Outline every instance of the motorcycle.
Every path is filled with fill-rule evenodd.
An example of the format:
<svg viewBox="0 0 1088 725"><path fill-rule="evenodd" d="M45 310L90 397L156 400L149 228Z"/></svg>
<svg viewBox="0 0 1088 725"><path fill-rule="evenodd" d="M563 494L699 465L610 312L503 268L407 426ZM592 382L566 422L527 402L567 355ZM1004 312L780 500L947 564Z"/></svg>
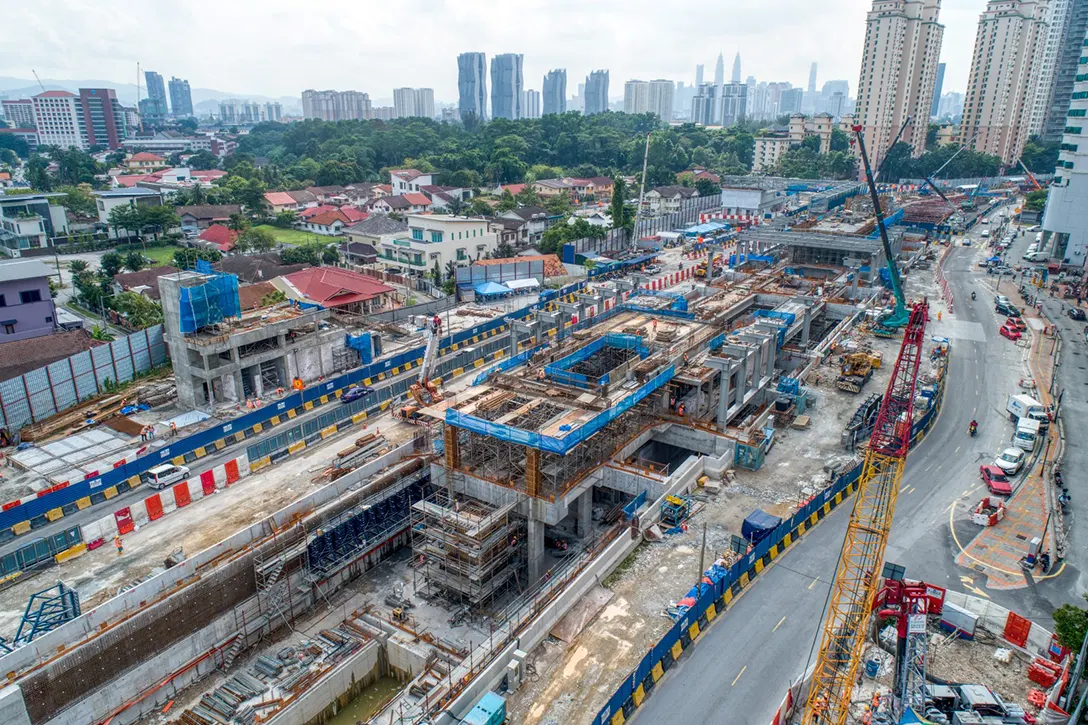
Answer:
<svg viewBox="0 0 1088 725"><path fill-rule="evenodd" d="M976 300L976 292L972 291L971 294L971 300L974 301Z"/></svg>
<svg viewBox="0 0 1088 725"><path fill-rule="evenodd" d="M977 432L977 424L973 423L972 422L969 426L969 433L971 437L975 437Z"/></svg>

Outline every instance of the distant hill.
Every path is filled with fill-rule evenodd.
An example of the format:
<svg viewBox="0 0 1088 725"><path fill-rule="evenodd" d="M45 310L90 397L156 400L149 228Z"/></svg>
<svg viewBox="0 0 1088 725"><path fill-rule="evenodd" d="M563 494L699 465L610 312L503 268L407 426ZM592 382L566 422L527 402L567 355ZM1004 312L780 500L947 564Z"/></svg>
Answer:
<svg viewBox="0 0 1088 725"><path fill-rule="evenodd" d="M191 88L191 95L197 114L217 112L217 101L230 98L237 98L262 103L276 101L281 103L285 115L301 112L301 91L299 96L271 97L253 94L235 93L203 88ZM64 90L75 93L81 88L113 88L122 104L129 106L135 106L137 97L137 86L133 83L123 83L98 79L84 80L62 79L43 79L42 84L49 90ZM0 99L26 98L41 92L41 87L32 79L19 78L0 76ZM141 87L140 92L141 97L146 97L146 87Z"/></svg>

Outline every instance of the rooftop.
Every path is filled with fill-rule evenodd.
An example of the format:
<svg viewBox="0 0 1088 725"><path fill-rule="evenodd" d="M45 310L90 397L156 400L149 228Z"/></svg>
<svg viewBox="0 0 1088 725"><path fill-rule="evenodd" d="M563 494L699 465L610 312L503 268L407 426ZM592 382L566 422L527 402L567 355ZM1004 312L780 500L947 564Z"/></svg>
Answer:
<svg viewBox="0 0 1088 725"><path fill-rule="evenodd" d="M5 343L0 343L0 379L6 380L73 355L101 344L92 339L87 330L81 329L68 332L62 332Z"/></svg>
<svg viewBox="0 0 1088 725"><path fill-rule="evenodd" d="M296 294L288 292L288 296L304 298L329 307L336 307L373 299L381 295L396 292L393 287L384 284L375 278L348 270L330 267L309 267L282 278Z"/></svg>
<svg viewBox="0 0 1088 725"><path fill-rule="evenodd" d="M7 282L48 277L57 273L56 271L37 259L18 259L0 262L0 282Z"/></svg>

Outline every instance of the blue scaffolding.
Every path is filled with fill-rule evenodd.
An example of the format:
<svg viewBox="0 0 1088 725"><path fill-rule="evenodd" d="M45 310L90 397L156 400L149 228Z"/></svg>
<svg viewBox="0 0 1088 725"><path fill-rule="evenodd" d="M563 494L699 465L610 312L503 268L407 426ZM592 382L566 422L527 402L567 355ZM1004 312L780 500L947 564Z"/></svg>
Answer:
<svg viewBox="0 0 1088 725"><path fill-rule="evenodd" d="M44 634L80 616L81 610L78 593L59 581L56 585L31 595L12 644L17 646L27 643Z"/></svg>

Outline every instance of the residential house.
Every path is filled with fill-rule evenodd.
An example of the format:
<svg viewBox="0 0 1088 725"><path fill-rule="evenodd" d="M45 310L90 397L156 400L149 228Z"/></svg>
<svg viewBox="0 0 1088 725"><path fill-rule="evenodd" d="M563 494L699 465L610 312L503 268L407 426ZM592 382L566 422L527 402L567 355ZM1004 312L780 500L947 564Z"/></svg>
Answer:
<svg viewBox="0 0 1088 725"><path fill-rule="evenodd" d="M590 177L588 180L591 184L596 201L606 201L610 200L613 192L613 178L606 176L599 176L595 177Z"/></svg>
<svg viewBox="0 0 1088 725"><path fill-rule="evenodd" d="M645 194L644 201L645 208L652 214L657 215L677 213L683 209L686 202L699 196L698 192L693 188L676 185L656 187Z"/></svg>
<svg viewBox="0 0 1088 725"><path fill-rule="evenodd" d="M182 206L175 209L184 229L205 229L214 223L221 223L229 221L231 214L241 214L241 205L226 204L228 205L210 205Z"/></svg>
<svg viewBox="0 0 1088 725"><path fill-rule="evenodd" d="M565 192L570 195L572 199L576 198L573 185L567 179L547 179L534 182L533 187L539 197L549 198L557 196Z"/></svg>
<svg viewBox="0 0 1088 725"><path fill-rule="evenodd" d="M372 265L376 263L377 259L377 251L375 247L370 244L362 242L342 242L338 248L342 258L349 264L356 265Z"/></svg>
<svg viewBox="0 0 1088 725"><path fill-rule="evenodd" d="M243 311L249 311L258 309L268 306L264 301L271 295L275 295L281 291L270 281L263 281L252 284L247 284L239 286L239 302Z"/></svg>
<svg viewBox="0 0 1088 725"><path fill-rule="evenodd" d="M229 253L234 250L239 234L235 231L230 229L225 225L216 223L201 232L197 239L201 243L208 247L213 248L223 253Z"/></svg>
<svg viewBox="0 0 1088 725"><path fill-rule="evenodd" d="M577 211L568 218L568 225L574 225L577 219L583 219L592 226L600 227L611 228L612 224L611 216L603 211L597 210L588 210L583 212Z"/></svg>
<svg viewBox="0 0 1088 725"><path fill-rule="evenodd" d="M336 311L363 315L394 307L396 303L396 290L375 278L346 269L320 266L312 267L272 280L273 284L291 299L316 303Z"/></svg>
<svg viewBox="0 0 1088 725"><path fill-rule="evenodd" d="M144 269L136 272L121 273L114 276L112 282L112 294L120 294L124 292L131 292L143 295L154 300L160 300L159 277L180 273L179 268L168 265Z"/></svg>
<svg viewBox="0 0 1088 725"><path fill-rule="evenodd" d="M264 196L267 208L272 214L278 214L284 211L297 211L299 207L298 203L288 192L266 192Z"/></svg>
<svg viewBox="0 0 1088 725"><path fill-rule="evenodd" d="M322 204L320 205L306 208L299 212L299 219L303 221L318 215L338 210L340 208L334 205Z"/></svg>
<svg viewBox="0 0 1088 725"><path fill-rule="evenodd" d="M345 227L351 223L346 214L340 208L310 216L298 224L300 228L316 234L327 236L339 236Z"/></svg>
<svg viewBox="0 0 1088 725"><path fill-rule="evenodd" d="M421 172L414 169L390 170L391 187L393 195L401 195L413 192L420 192L422 186L434 185L434 174Z"/></svg>
<svg viewBox="0 0 1088 725"><path fill-rule="evenodd" d="M529 222L515 216L514 218L496 217L487 217L492 231L498 235L499 244L510 244L516 247L529 245Z"/></svg>
<svg viewBox="0 0 1088 725"><path fill-rule="evenodd" d="M706 179L711 181L716 184L720 183L721 177L701 167L694 167L694 168L679 172L676 175L678 183L685 175L690 175L693 183L701 179Z"/></svg>
<svg viewBox="0 0 1088 725"><path fill-rule="evenodd" d="M33 250L50 247L54 237L68 233L69 229L64 208L50 202L65 195L58 193L38 193L10 194L0 195L0 251L10 257L20 257L24 250Z"/></svg>
<svg viewBox="0 0 1088 725"><path fill-rule="evenodd" d="M328 186L315 186L307 187L306 191L314 194L318 201L323 204L328 203L334 203L338 204L347 202L348 200L345 187L337 185L332 185Z"/></svg>
<svg viewBox="0 0 1088 725"><path fill-rule="evenodd" d="M504 192L508 192L513 196L515 196L526 188L529 184L517 184L498 185L491 192L497 196L502 196Z"/></svg>
<svg viewBox="0 0 1088 725"><path fill-rule="evenodd" d="M10 172L4 171L0 171L0 188L9 188L13 186L12 176Z"/></svg>
<svg viewBox="0 0 1088 725"><path fill-rule="evenodd" d="M422 213L431 209L431 201L424 193L412 192L407 194L382 197L374 200L367 204L366 208L370 211L385 214L397 213L402 214Z"/></svg>
<svg viewBox="0 0 1088 725"><path fill-rule="evenodd" d="M320 202L315 194L306 190L284 192L289 196L296 201L298 211L299 210L310 208L318 206Z"/></svg>
<svg viewBox="0 0 1088 725"><path fill-rule="evenodd" d="M421 187L421 192L431 200L431 211L440 211L444 209L452 202L456 199L462 202L467 202L472 196L472 190L462 188L431 185Z"/></svg>
<svg viewBox="0 0 1088 725"><path fill-rule="evenodd" d="M149 152L140 152L132 155L124 162L125 167L134 172L141 172L148 173L169 166L166 158Z"/></svg>
<svg viewBox="0 0 1088 725"><path fill-rule="evenodd" d="M444 272L449 261L462 265L494 252L498 242L498 235L487 219L457 217L446 215L431 215L413 214L407 216L408 234L393 235L392 239L383 239L378 248L378 264L398 270L406 270L418 276L424 276L437 264Z"/></svg>
<svg viewBox="0 0 1088 725"><path fill-rule="evenodd" d="M132 187L93 192L96 202L99 223L108 226L108 234L110 239L124 238L139 233L140 229L119 229L110 225L109 218L113 209L120 206L161 206L163 202L161 193L153 190L139 187Z"/></svg>
<svg viewBox="0 0 1088 725"><path fill-rule="evenodd" d="M33 259L21 259L0 262L0 344L53 334L56 327L56 312L49 288L49 279L57 273L41 261Z"/></svg>
<svg viewBox="0 0 1088 725"><path fill-rule="evenodd" d="M299 264L285 265L278 253L270 253L251 255L237 255L226 257L219 262L215 263L215 268L224 273L236 275L242 283L251 284L290 274L307 268L307 264Z"/></svg>
<svg viewBox="0 0 1088 725"><path fill-rule="evenodd" d="M498 216L507 219L517 219L526 223L527 227L524 231L527 239L519 241L527 241L532 244L539 241L548 225L548 213L543 207L535 206L526 206L507 211Z"/></svg>
<svg viewBox="0 0 1088 725"><path fill-rule="evenodd" d="M407 223L390 218L383 214L372 214L364 220L348 227L343 231L348 244L364 244L378 250L384 241L391 241L397 236L407 235L409 231Z"/></svg>

